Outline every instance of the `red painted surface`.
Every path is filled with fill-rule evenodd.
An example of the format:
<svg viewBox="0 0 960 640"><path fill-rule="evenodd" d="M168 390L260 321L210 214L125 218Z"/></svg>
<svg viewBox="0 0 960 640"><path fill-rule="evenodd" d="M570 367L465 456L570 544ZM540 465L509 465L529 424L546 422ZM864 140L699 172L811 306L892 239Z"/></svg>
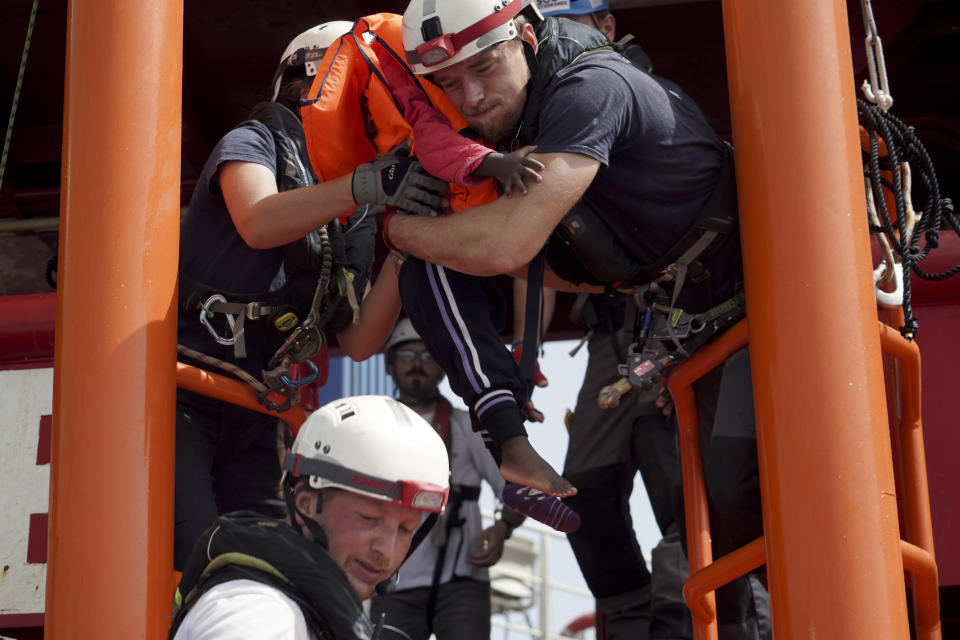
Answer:
<svg viewBox="0 0 960 640"><path fill-rule="evenodd" d="M42 415L40 421L39 428L37 457L36 464L39 465L49 464L51 460L51 455L52 419L52 415Z"/></svg>
<svg viewBox="0 0 960 640"><path fill-rule="evenodd" d="M921 353L922 379L922 416L935 550L941 586L960 585L960 492L956 491L960 483L960 468L957 458L960 447L960 420L954 401L956 394L957 364L960 360L960 343L955 336L960 324L960 299L951 304L914 305L914 314L921 324L917 340Z"/></svg>
<svg viewBox="0 0 960 640"><path fill-rule="evenodd" d="M4 634L9 633L8 630L13 629L42 628L44 623L44 614L10 614L8 615L0 615L0 629L4 629Z"/></svg>
<svg viewBox="0 0 960 640"><path fill-rule="evenodd" d="M52 365L54 343L54 325L56 302L56 294L36 294L30 295L0 297L0 369L30 368Z"/></svg>
<svg viewBox="0 0 960 640"><path fill-rule="evenodd" d="M46 562L47 558L48 518L48 513L30 514L30 521L28 538L27 561L28 564L41 564Z"/></svg>

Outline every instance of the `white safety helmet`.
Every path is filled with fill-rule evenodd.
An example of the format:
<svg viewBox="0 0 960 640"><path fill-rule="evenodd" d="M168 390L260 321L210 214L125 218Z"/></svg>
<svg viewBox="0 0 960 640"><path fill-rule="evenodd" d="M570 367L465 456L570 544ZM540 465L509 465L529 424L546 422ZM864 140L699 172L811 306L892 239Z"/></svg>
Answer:
<svg viewBox="0 0 960 640"><path fill-rule="evenodd" d="M412 0L402 18L402 38L405 55L408 63L416 74L425 75L457 63L497 43L515 38L518 34L512 20L528 5L534 6L531 0Z"/></svg>
<svg viewBox="0 0 960 640"><path fill-rule="evenodd" d="M441 513L449 494L449 464L445 445L433 427L414 411L390 397L371 395L348 397L331 402L312 413L302 426L290 451L283 457L284 478L307 478L311 489L335 487L423 511Z"/></svg>
<svg viewBox="0 0 960 640"><path fill-rule="evenodd" d="M409 318L405 317L399 320L395 326L391 334L383 348L383 352L389 352L391 348L400 344L415 341L422 341L421 337L414 328Z"/></svg>
<svg viewBox="0 0 960 640"><path fill-rule="evenodd" d="M316 75L317 67L327 48L334 42L352 29L353 23L346 21L331 21L313 27L296 36L288 45L282 55L274 77L274 91L271 100L275 101L279 93L283 75L289 69L296 66L304 66L306 76L311 77Z"/></svg>

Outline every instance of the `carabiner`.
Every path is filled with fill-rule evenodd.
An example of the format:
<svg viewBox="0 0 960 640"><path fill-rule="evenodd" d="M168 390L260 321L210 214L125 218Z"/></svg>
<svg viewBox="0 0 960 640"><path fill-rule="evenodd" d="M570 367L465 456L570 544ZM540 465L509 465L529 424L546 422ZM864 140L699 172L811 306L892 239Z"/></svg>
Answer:
<svg viewBox="0 0 960 640"><path fill-rule="evenodd" d="M225 297L219 294L214 294L207 299L201 306L200 314L199 318L201 323L208 331L218 344L230 346L234 344L236 340L236 335L229 338L224 338L219 335L210 323L207 309L211 306L213 302L220 302L227 303ZM234 317L229 314L225 314L231 333L234 331L235 321Z"/></svg>
<svg viewBox="0 0 960 640"><path fill-rule="evenodd" d="M305 377L295 381L292 381L287 374L281 374L279 378L282 383L288 387L296 389L307 385L315 381L318 377L318 368L309 358L303 362L311 369L311 372Z"/></svg>

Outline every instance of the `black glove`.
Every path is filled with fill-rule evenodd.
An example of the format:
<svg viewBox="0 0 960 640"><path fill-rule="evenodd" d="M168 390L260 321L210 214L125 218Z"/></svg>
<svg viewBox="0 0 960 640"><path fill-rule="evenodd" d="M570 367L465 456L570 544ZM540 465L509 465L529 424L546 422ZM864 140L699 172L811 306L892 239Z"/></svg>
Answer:
<svg viewBox="0 0 960 640"><path fill-rule="evenodd" d="M409 156L409 147L404 143L374 161L359 166L354 170L352 182L352 193L354 201L359 205L366 204L383 204L416 214L429 215L431 211L442 208L443 196L447 190L447 183L429 175L415 158Z"/></svg>

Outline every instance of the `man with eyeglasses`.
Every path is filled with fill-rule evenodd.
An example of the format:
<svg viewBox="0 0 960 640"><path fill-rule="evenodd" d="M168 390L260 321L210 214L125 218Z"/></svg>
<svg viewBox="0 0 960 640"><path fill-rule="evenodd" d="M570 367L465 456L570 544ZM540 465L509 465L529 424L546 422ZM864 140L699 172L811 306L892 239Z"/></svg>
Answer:
<svg viewBox="0 0 960 640"><path fill-rule="evenodd" d="M406 560L399 572L398 590L373 597L370 616L377 621L384 612L388 624L401 630L414 640L427 640L432 632L438 640L449 638L487 640L490 636L490 586L487 568L500 559L505 541L525 517L506 506L499 519L483 531L478 503L481 478L487 481L497 496L501 495L505 482L479 436L472 429L469 413L453 407L439 392L438 386L444 375L407 318L403 318L397 324L385 347L386 369L396 384L398 399L433 425L445 442L451 465L450 497L445 512L427 540Z"/></svg>

